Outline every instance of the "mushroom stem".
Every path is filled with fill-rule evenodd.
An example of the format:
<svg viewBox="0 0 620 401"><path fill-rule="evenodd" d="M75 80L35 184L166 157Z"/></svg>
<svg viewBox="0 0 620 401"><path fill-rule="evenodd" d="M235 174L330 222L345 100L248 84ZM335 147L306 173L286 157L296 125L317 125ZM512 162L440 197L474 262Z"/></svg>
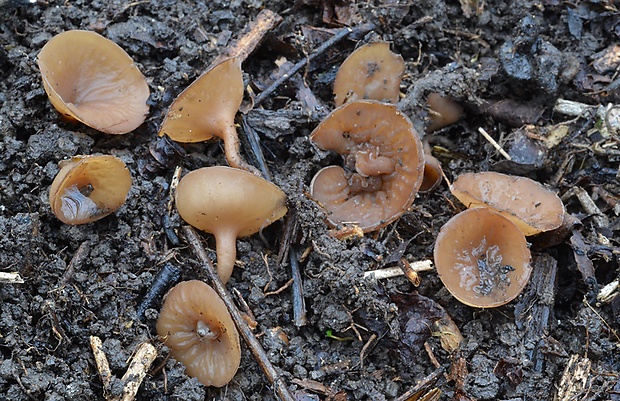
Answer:
<svg viewBox="0 0 620 401"><path fill-rule="evenodd" d="M218 274L223 284L225 285L231 277L236 259L236 245L237 233L232 230L224 229L214 233L216 240L217 268Z"/></svg>
<svg viewBox="0 0 620 401"><path fill-rule="evenodd" d="M258 169L244 161L240 154L240 142L235 127L232 125L226 125L222 134L222 139L224 142L224 149L227 160L231 167L242 169L247 171L260 177L262 176Z"/></svg>

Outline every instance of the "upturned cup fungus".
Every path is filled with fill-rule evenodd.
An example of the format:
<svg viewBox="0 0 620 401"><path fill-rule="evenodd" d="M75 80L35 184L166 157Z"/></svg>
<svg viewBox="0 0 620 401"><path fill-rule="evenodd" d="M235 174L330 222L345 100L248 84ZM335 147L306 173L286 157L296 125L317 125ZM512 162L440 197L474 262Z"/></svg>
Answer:
<svg viewBox="0 0 620 401"><path fill-rule="evenodd" d="M438 275L451 294L461 302L470 306L485 308L496 307L507 303L519 295L529 280L531 269L530 263L531 255L524 235L511 221L487 208L475 208L464 211L453 217L441 228L434 247L434 259Z"/></svg>
<svg viewBox="0 0 620 401"><path fill-rule="evenodd" d="M38 56L38 64L42 75L44 87L52 104L62 115L71 120L76 120L100 131L110 134L123 134L131 131L140 126L145 119L149 109L146 103L149 96L149 88L145 78L125 51L113 42L94 32L78 30L73 30L56 35L44 46Z"/></svg>
<svg viewBox="0 0 620 401"><path fill-rule="evenodd" d="M125 164L117 156L103 155L89 156L77 156L59 163L60 170L53 181L50 190L49 199L52 211L63 223L73 225L88 223L98 220L112 213L121 207L125 201L132 182L130 174Z"/></svg>
<svg viewBox="0 0 620 401"><path fill-rule="evenodd" d="M221 166L199 168L189 173L182 178L176 189L176 206L181 217L189 224L199 229L214 234L216 241L217 267L219 276L224 284L228 281L232 273L236 257L236 238L251 235L284 216L287 211L285 193L272 183L243 170Z"/></svg>
<svg viewBox="0 0 620 401"><path fill-rule="evenodd" d="M157 322L157 331L164 344L170 348L172 356L186 367L187 375L197 378L203 385L220 387L226 385L234 376L239 367L241 353L238 334L231 317L224 303L210 286L201 281L193 280L179 283L169 291L165 298L164 303Z"/></svg>
<svg viewBox="0 0 620 401"><path fill-rule="evenodd" d="M377 42L364 45L353 52L341 65L335 79L334 86L335 104L339 106L348 101L368 99L396 103L399 99L400 85L405 67L402 57L390 51L388 42Z"/></svg>
<svg viewBox="0 0 620 401"><path fill-rule="evenodd" d="M452 193L456 197L467 207L489 207L511 220L522 231L525 236L530 236L559 227L562 223L565 211L562 201L554 192L546 188L537 182L525 177L512 176L495 172L464 173L454 181L450 188Z"/></svg>
<svg viewBox="0 0 620 401"><path fill-rule="evenodd" d="M313 179L311 185L311 196L328 210L328 222L333 225L349 222L356 224L366 233L381 228L400 217L411 205L423 180L424 160L422 143L410 120L394 106L374 101L354 101L349 102L333 111L327 118L316 127L310 138L320 149L338 152L344 159L344 167L330 166L319 171Z"/></svg>
<svg viewBox="0 0 620 401"><path fill-rule="evenodd" d="M253 172L257 171L245 162L239 153L240 143L234 123L235 116L242 102L244 89L241 65L241 60L237 58L231 58L208 69L178 96L171 105L159 132L159 136L167 135L176 142L191 143L206 141L216 137L223 140L227 161L232 167L241 168Z"/></svg>

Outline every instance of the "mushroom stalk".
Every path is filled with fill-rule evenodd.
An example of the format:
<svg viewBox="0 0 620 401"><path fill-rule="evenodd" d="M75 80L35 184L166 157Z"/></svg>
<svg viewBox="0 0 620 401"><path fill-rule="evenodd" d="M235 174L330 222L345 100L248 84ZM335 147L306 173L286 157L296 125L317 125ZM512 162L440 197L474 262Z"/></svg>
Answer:
<svg viewBox="0 0 620 401"><path fill-rule="evenodd" d="M221 137L224 142L224 149L226 158L231 167L242 169L261 177L261 173L253 166L244 161L240 154L240 142L234 125L226 125Z"/></svg>
<svg viewBox="0 0 620 401"><path fill-rule="evenodd" d="M232 273L236 259L236 241L238 233L233 230L222 229L214 233L216 240L217 268L218 274L221 280L224 285L228 282L232 274Z"/></svg>

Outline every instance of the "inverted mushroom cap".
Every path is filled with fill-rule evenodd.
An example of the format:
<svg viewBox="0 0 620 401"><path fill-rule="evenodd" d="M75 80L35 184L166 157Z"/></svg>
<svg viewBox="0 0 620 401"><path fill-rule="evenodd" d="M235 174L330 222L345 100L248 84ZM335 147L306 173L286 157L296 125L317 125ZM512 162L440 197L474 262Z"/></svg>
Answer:
<svg viewBox="0 0 620 401"><path fill-rule="evenodd" d="M244 89L241 62L238 58L231 58L208 69L179 95L171 105L159 132L159 136L167 135L172 139L178 142L189 143L205 141L217 137L226 141L226 137L232 131L236 137L234 125L234 118L242 102Z"/></svg>
<svg viewBox="0 0 620 401"><path fill-rule="evenodd" d="M49 199L52 211L62 223L74 225L88 223L98 220L114 212L124 204L132 182L130 174L125 164L118 157L107 155L98 156L76 156L59 164L61 168L51 185Z"/></svg>
<svg viewBox="0 0 620 401"><path fill-rule="evenodd" d="M451 294L461 302L470 306L486 308L503 305L518 296L529 280L531 269L530 263L531 257L525 237L521 231L509 220L487 208L467 209L450 219L441 229L435 243L434 258L438 275Z"/></svg>
<svg viewBox="0 0 620 401"><path fill-rule="evenodd" d="M218 273L224 284L228 281L234 265L236 250L236 238L252 235L285 215L287 211L286 202L286 194L275 185L246 171L222 166L200 168L189 173L180 180L176 190L176 206L181 217L192 226L215 235L218 260Z"/></svg>
<svg viewBox="0 0 620 401"><path fill-rule="evenodd" d="M423 179L424 159L422 143L410 120L394 106L374 101L356 101L349 102L335 110L312 132L311 139L320 149L336 151L344 157L344 167L336 166L327 167L318 172L311 184L311 196L328 210L328 222L333 225L348 222L355 223L365 232L376 230L395 220L405 212L411 205Z"/></svg>
<svg viewBox="0 0 620 401"><path fill-rule="evenodd" d="M73 30L56 35L44 46L38 56L38 64L42 75L44 87L53 106L67 118L79 121L100 131L111 134L123 134L133 130L142 124L148 112L149 108L146 102L149 96L149 89L145 78L125 51L113 42L94 32L78 30Z"/></svg>
<svg viewBox="0 0 620 401"><path fill-rule="evenodd" d="M525 177L512 176L494 172L464 173L454 181L450 188L452 193L467 207L489 207L500 213L517 225L524 235L528 236L555 229L561 225L565 211L562 201L555 193L537 182Z"/></svg>
<svg viewBox="0 0 620 401"><path fill-rule="evenodd" d="M210 286L198 280L193 280L180 283L170 290L166 296L157 324L157 332L164 343L171 349L171 353L174 358L185 365L187 375L197 378L203 385L220 387L226 385L234 376L240 365L240 356L241 352L237 330L224 303Z"/></svg>
<svg viewBox="0 0 620 401"><path fill-rule="evenodd" d="M400 85L405 67L402 57L390 51L388 42L377 42L364 45L356 50L343 62L335 78L334 87L335 100L336 106L341 106L345 101L369 99L395 103L399 100Z"/></svg>

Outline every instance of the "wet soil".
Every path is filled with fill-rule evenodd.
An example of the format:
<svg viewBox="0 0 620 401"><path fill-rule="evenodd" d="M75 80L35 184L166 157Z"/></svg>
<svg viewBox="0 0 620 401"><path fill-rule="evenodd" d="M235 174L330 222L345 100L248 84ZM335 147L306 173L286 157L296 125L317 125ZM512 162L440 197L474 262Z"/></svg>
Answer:
<svg viewBox="0 0 620 401"><path fill-rule="evenodd" d="M249 351L244 346L240 370L225 388L207 388L188 376L156 338L157 304L147 309L141 322L136 310L165 261L181 268L181 279L206 279L180 234L181 220L168 206L170 186L176 165L187 171L204 166L226 164L220 142L184 145L180 154L155 139L171 100L193 81L264 7L280 14L284 19L243 64L247 85L257 94L269 83L278 61L299 61L345 25L373 24L373 30L336 44L246 116L247 125L256 131L274 182L289 195L290 216L255 235L238 241L238 264L227 287L238 290L259 323L255 331L270 359L299 400L394 400L437 369L444 369L434 384L446 400L552 400L562 387L561 377L573 354L589 363L582 386L564 400L620 400L619 301L597 302L598 290L618 277L618 196L618 126L592 114L570 117L552 111L558 97L595 106L620 103L618 65L600 53L620 41L618 2L595 0L570 3L551 0L510 2L444 1L232 1L56 1L31 3L5 0L0 3L0 267L3 272L19 272L25 283L0 283L0 400L104 400L104 392L89 343L90 336L100 336L113 374L122 378L131 354L146 340L156 345L159 353L138 393L136 400L273 400L275 394ZM383 230L341 241L329 235L324 211L306 195L310 181L319 168L340 162L338 156L319 151L307 140L310 132L333 106L331 87L337 66L361 43L379 39L390 41L407 62L400 107L424 133L426 93L433 91L452 97L465 106L466 115L459 123L427 136L449 179L467 171L497 170L528 176L558 191L576 222L564 234L531 240L535 274L522 296L502 307L485 310L464 306L449 294L434 271L421 273L417 289L403 276L378 281L364 278L365 271L432 258L433 242L441 226L462 208L443 183L434 193L420 195L409 212ZM37 53L52 36L70 29L95 30L124 48L147 77L151 91L147 122L128 135L109 136L82 125L62 121L47 99L36 62ZM128 166L134 181L126 203L119 211L97 222L80 226L63 225L51 212L47 196L59 162L76 154L118 155ZM458 350L445 351L435 321L448 314L465 337ZM307 321L295 317L289 255L299 262ZM513 163L508 162L477 132L480 126L513 153ZM541 139L558 127L566 127L564 138L549 150ZM582 188L599 210L595 213L575 196L574 187ZM205 233L203 241L214 259L214 239ZM514 102L500 109L487 106L497 100ZM123 385L117 378L108 391L117 395ZM86 255L69 267L81 245ZM244 145L244 156L252 161L252 152Z"/></svg>

